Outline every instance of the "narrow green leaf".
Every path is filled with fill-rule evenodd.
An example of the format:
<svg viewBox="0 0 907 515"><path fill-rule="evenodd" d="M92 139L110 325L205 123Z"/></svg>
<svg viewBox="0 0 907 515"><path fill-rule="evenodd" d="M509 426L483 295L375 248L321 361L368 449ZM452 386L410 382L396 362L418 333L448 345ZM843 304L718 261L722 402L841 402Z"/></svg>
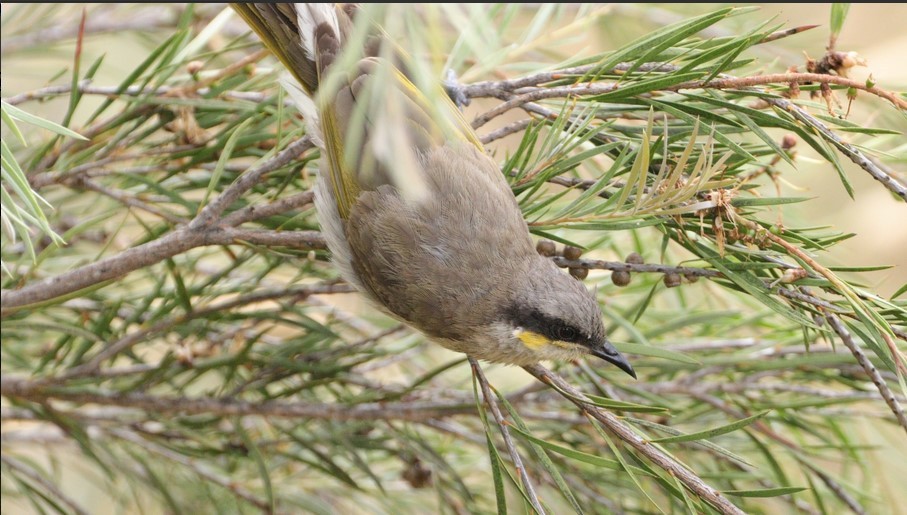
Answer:
<svg viewBox="0 0 907 515"><path fill-rule="evenodd" d="M700 78L706 73L699 71L683 73L675 73L657 76L653 78L645 80L633 82L628 85L623 85L612 91L591 98L597 102L612 102L622 99L667 88L679 84L695 80Z"/></svg>
<svg viewBox="0 0 907 515"><path fill-rule="evenodd" d="M783 496L807 490L805 487L779 487L777 488L750 490L728 490L722 491L723 494L738 497L749 497L762 498Z"/></svg>
<svg viewBox="0 0 907 515"><path fill-rule="evenodd" d="M621 471L625 468L617 461L572 449L555 444L536 437L527 432L511 426L510 430L529 441L551 451L575 460L611 470ZM637 473L644 475L649 475L647 472L636 467L630 467Z"/></svg>
<svg viewBox="0 0 907 515"><path fill-rule="evenodd" d="M642 37L610 55L601 64L600 70L604 73L610 73L611 69L621 62L631 60L646 54L651 48L661 48L666 41L679 41L684 38L691 36L731 14L735 10L732 8L727 8L686 20L664 27Z"/></svg>
<svg viewBox="0 0 907 515"><path fill-rule="evenodd" d="M209 197L219 183L226 166L236 146L238 140L244 131L252 122L255 118L249 118L244 121L234 130L225 144L211 177L209 183L202 201L198 207L199 211L207 205Z"/></svg>
<svg viewBox="0 0 907 515"><path fill-rule="evenodd" d="M44 129L59 135L73 138L85 141L88 141L88 139L74 131L61 125L31 114L5 102L0 102L4 111L12 118Z"/></svg>
<svg viewBox="0 0 907 515"><path fill-rule="evenodd" d="M619 343L615 342L614 344L617 349L624 353L660 358L675 361L696 365L701 364L698 360L683 353L659 347L647 345L628 343Z"/></svg>
<svg viewBox="0 0 907 515"><path fill-rule="evenodd" d="M539 446L534 444L530 444L533 452L542 464L553 480L561 493L573 508L576 513L583 514L583 510L569 486L564 479L558 468L544 450ZM501 395L496 388L494 391L499 400L513 419L517 428L528 433L529 429L517 412L504 395Z"/></svg>
<svg viewBox="0 0 907 515"><path fill-rule="evenodd" d="M618 400L606 397L599 396L586 393L585 396L589 399L591 404L613 410L643 413L665 413L670 411L669 408L658 406L651 406Z"/></svg>
<svg viewBox="0 0 907 515"><path fill-rule="evenodd" d="M765 412L745 418L723 426L703 431L676 436L662 438L651 440L652 442L661 443L670 443L694 441L704 439L708 439L740 429L766 416L771 411L763 411Z"/></svg>
<svg viewBox="0 0 907 515"><path fill-rule="evenodd" d="M798 203L812 200L817 197L769 197L761 198L757 197L745 198L738 197L731 200L731 204L736 207L770 206L775 205L780 205Z"/></svg>
<svg viewBox="0 0 907 515"><path fill-rule="evenodd" d="M232 424L235 430L239 435L249 455L253 460L258 469L263 485L270 512L274 513L276 502L273 491L270 472L270 468L261 453L254 439L248 433L244 427L244 420L240 417L236 417Z"/></svg>
<svg viewBox="0 0 907 515"><path fill-rule="evenodd" d="M15 121L7 111L7 102L0 102L0 118L2 121L10 130L23 146L27 146L27 141L15 122Z"/></svg>
<svg viewBox="0 0 907 515"><path fill-rule="evenodd" d="M833 3L831 7L830 26L832 38L837 38L843 28L844 23L851 3Z"/></svg>

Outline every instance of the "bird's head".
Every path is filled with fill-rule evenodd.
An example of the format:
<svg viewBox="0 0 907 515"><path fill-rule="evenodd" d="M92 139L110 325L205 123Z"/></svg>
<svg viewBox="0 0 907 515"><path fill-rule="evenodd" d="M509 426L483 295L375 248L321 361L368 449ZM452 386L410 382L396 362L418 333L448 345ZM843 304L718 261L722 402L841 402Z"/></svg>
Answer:
<svg viewBox="0 0 907 515"><path fill-rule="evenodd" d="M572 359L585 354L590 354L611 363L636 379L635 370L607 339L604 328L600 309L594 295L583 284L557 268L550 260L538 257L527 276L520 279L520 284L513 287L514 295L503 308L496 324L500 337L506 339L509 347L519 349L521 355L529 359L534 357L535 361Z"/></svg>

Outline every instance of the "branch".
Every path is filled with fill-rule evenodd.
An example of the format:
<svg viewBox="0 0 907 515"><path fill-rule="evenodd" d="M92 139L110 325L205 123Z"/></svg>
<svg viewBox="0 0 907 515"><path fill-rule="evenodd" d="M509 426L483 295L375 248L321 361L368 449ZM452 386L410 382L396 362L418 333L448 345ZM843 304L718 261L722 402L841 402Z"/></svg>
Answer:
<svg viewBox="0 0 907 515"><path fill-rule="evenodd" d="M390 404L377 402L354 405L319 403L299 403L267 401L247 401L229 398L197 398L173 396L157 396L140 393L123 393L106 390L77 391L45 386L38 382L22 378L5 375L0 380L0 395L12 399L36 402L44 402L53 399L82 404L93 404L134 408L153 413L184 415L248 416L253 415L277 418L346 421L402 420L415 422L464 414L475 414L475 405L457 401L406 402Z"/></svg>
<svg viewBox="0 0 907 515"><path fill-rule="evenodd" d="M148 96L161 97L172 97L177 94L187 94L187 96L207 96L212 92L211 88L205 87L195 89L191 92L186 92L185 86L161 86L154 88L130 86L122 90L117 86L93 86L90 81L86 79L79 82L76 87L77 91L82 95L95 95L111 97L125 96L130 97ZM14 106L25 102L45 99L69 94L73 89L72 84L63 84L59 85L49 86L3 98L3 102ZM228 90L217 93L217 98L246 101L256 103L261 103L269 99L273 94L261 92ZM296 105L290 99L284 101L284 106L291 107ZM220 70L214 70L206 72L207 75L213 75Z"/></svg>
<svg viewBox="0 0 907 515"><path fill-rule="evenodd" d="M310 139L306 137L293 143L273 158L256 168L245 173L209 204L187 225L161 238L126 250L116 255L64 273L29 284L19 290L1 290L0 295L0 317L18 308L60 297L123 276L130 272L149 266L196 247L211 245L228 245L243 241L255 244L288 246L306 250L326 248L319 232L310 231L290 231L238 230L215 223L225 209L245 192L259 182L264 175L289 163L302 152L312 147ZM238 215L235 220L243 220L245 215Z"/></svg>
<svg viewBox="0 0 907 515"><path fill-rule="evenodd" d="M837 75L833 75L813 73L785 73L781 74L760 75L748 77L734 77L720 78L707 81L690 81L665 88L666 91L677 91L683 89L740 89L760 85L774 84L809 83L813 82L834 84L865 91L891 102L896 107L903 110L907 109L907 101L900 98L894 93L875 86L869 86L865 83Z"/></svg>
<svg viewBox="0 0 907 515"><path fill-rule="evenodd" d="M866 171L875 179L880 182L888 189L897 195L903 200L907 201L907 187L899 182L884 171L858 149L843 140L823 123L789 100L782 98L763 98L766 102L788 112L796 119L814 129L830 142L843 154L860 167Z"/></svg>
<svg viewBox="0 0 907 515"><path fill-rule="evenodd" d="M189 225L190 228L195 228L212 225L215 219L219 217L229 205L239 198L242 194L259 182L264 175L288 164L302 153L314 147L310 138L306 136L292 143L275 156L258 167L243 174L230 186L204 208Z"/></svg>
<svg viewBox="0 0 907 515"><path fill-rule="evenodd" d="M277 290L262 290L240 296L231 300L197 309L190 312L176 316L172 316L159 321L150 327L130 333L104 347L102 351L86 362L69 370L58 376L36 380L36 384L56 383L81 377L98 375L102 363L131 348L154 334L160 333L180 324L215 313L227 311L238 307L270 300L289 297L302 300L316 294L337 293L347 293L355 291L349 284L330 284L329 285L293 286Z"/></svg>
<svg viewBox="0 0 907 515"><path fill-rule="evenodd" d="M478 83L462 88L462 92L469 97L493 97L505 100L502 104L476 117L473 122L473 128L480 127L492 119L515 107L539 114L547 118L557 117L557 113L531 102L548 98L568 98L583 94L588 95L601 94L615 89L619 86L615 83L558 86L548 88L531 86L573 76L579 78L594 71L594 66L584 66L537 74L527 77L509 80ZM887 90L835 75L803 73L789 73L739 78L724 74L711 81L693 81L664 88L658 91L676 91L682 89L748 89L754 86L775 83L808 82L833 83L862 90L890 101L899 109L907 109L907 102ZM823 123L786 98L763 98L768 103L788 112L796 119L817 131L843 154L898 196L907 201L907 186L900 183L854 146L844 141ZM671 72L679 68L663 63L645 63L639 70ZM617 72L627 63L623 63L614 68Z"/></svg>
<svg viewBox="0 0 907 515"><path fill-rule="evenodd" d="M484 399L491 410L494 418L500 429L507 449L510 455L517 473L525 490L525 494L536 513L543 515L546 513L540 502L516 447L507 428L507 424L491 392L490 386L477 361L470 356L468 359L474 374L481 387ZM493 455L489 458L494 459Z"/></svg>
<svg viewBox="0 0 907 515"><path fill-rule="evenodd" d="M30 467L5 453L0 456L0 460L12 470L15 471L41 486L49 494L70 508L72 512L78 515L88 515L88 512L83 509L73 500L67 496L54 484Z"/></svg>
<svg viewBox="0 0 907 515"><path fill-rule="evenodd" d="M173 27L180 16L177 12L159 7L140 9L130 13L128 19L112 19L111 17L91 16L87 19L84 29L84 35L102 34L110 32L137 31L148 31L165 28ZM4 37L0 47L0 54L6 54L41 45L51 44L65 39L76 38L79 34L79 25L76 23L67 25L58 25L33 31L29 33Z"/></svg>
<svg viewBox="0 0 907 515"><path fill-rule="evenodd" d="M205 480L218 485L240 498L252 504L266 513L271 513L271 506L269 502L259 498L244 488L232 478L223 476L214 471L206 464L173 451L165 447L149 441L141 437L136 433L122 429L104 429L107 433L120 439L134 444L152 453L179 464L189 469Z"/></svg>
<svg viewBox="0 0 907 515"><path fill-rule="evenodd" d="M799 454L800 448L790 440L780 435L762 421L756 421L750 426L790 450L794 458L801 464L819 477L833 493L855 513L862 515L867 513L863 507L845 491L843 487L827 474L819 469L810 461L804 460ZM713 396L700 393L691 393L692 396L738 419L745 418L750 415L730 406L723 401Z"/></svg>
<svg viewBox="0 0 907 515"><path fill-rule="evenodd" d="M825 318L847 347L857 360L860 365L875 385L879 392L894 414L898 422L905 431L907 431L907 417L904 412L898 401L876 368L870 361L865 354L857 345L852 336L843 323L840 318L832 314L826 314Z"/></svg>
<svg viewBox="0 0 907 515"><path fill-rule="evenodd" d="M700 478L657 447L644 439L610 412L599 408L590 403L583 393L552 372L540 365L523 366L529 373L544 383L553 386L556 391L575 404L583 411L597 420L605 427L654 463L678 479L691 491L695 493L723 514L743 515L743 512Z"/></svg>

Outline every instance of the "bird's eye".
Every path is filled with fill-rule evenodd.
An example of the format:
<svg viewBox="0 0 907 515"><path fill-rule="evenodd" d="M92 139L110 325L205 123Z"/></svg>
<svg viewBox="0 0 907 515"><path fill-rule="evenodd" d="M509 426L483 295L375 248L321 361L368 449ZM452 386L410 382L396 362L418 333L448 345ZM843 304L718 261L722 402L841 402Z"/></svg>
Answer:
<svg viewBox="0 0 907 515"><path fill-rule="evenodd" d="M560 326L556 328L556 335L559 340L564 341L574 341L576 338L578 333L575 329L569 326Z"/></svg>

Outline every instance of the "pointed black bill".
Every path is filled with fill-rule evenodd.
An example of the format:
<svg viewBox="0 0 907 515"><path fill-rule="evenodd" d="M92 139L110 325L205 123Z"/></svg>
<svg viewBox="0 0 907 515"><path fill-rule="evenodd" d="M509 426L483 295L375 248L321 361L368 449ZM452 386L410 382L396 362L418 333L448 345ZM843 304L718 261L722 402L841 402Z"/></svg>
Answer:
<svg viewBox="0 0 907 515"><path fill-rule="evenodd" d="M605 339L602 343L597 346L592 348L591 354L604 360L614 365L635 379L637 379L637 375L629 363L624 356L620 354L612 344Z"/></svg>

